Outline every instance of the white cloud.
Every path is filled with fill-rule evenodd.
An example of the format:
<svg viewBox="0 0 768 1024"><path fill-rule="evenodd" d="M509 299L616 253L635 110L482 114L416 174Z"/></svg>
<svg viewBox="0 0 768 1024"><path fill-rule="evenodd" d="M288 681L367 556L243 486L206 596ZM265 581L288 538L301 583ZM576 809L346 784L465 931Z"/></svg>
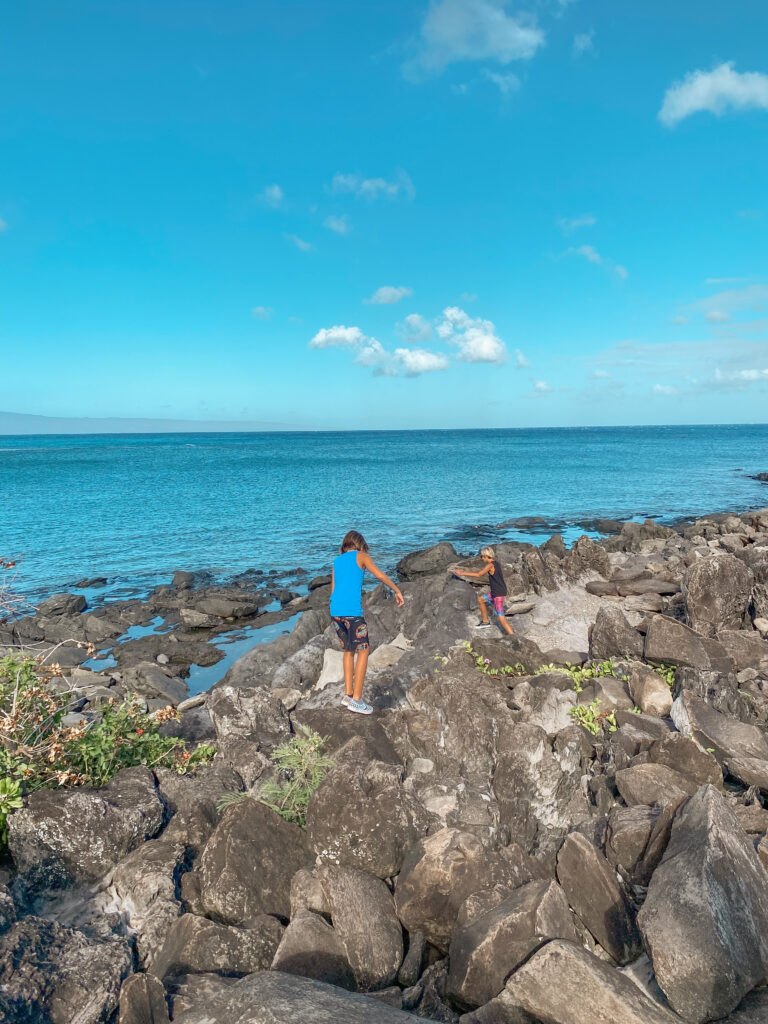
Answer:
<svg viewBox="0 0 768 1024"><path fill-rule="evenodd" d="M273 184L265 187L261 195L261 199L268 205L274 208L280 207L284 199L284 193L282 188L278 184Z"/></svg>
<svg viewBox="0 0 768 1024"><path fill-rule="evenodd" d="M352 347L365 344L369 340L359 327L355 326L349 327L340 325L327 328L322 328L309 342L311 348L324 348L333 346Z"/></svg>
<svg viewBox="0 0 768 1024"><path fill-rule="evenodd" d="M713 309L706 313L706 318L709 323L722 323L730 320L730 314L724 311Z"/></svg>
<svg viewBox="0 0 768 1024"><path fill-rule="evenodd" d="M747 310L763 311L768 303L768 284L757 283L741 288L723 290L693 304L688 308L693 311L703 312L710 321L714 314L714 322L722 322L720 315Z"/></svg>
<svg viewBox="0 0 768 1024"><path fill-rule="evenodd" d="M715 380L719 382L749 383L759 381L768 381L768 368L758 369L754 368L738 370L729 372L722 371L718 368L715 372Z"/></svg>
<svg viewBox="0 0 768 1024"><path fill-rule="evenodd" d="M312 244L294 234L286 234L285 238L303 252L308 252L313 248Z"/></svg>
<svg viewBox="0 0 768 1024"><path fill-rule="evenodd" d="M397 326L398 331L405 340L412 341L423 341L430 337L432 331L432 327L428 320L419 314L413 313L406 316Z"/></svg>
<svg viewBox="0 0 768 1024"><path fill-rule="evenodd" d="M531 377L532 390L528 395L533 397L537 396L541 396L552 392L553 390L552 386L545 380L536 380Z"/></svg>
<svg viewBox="0 0 768 1024"><path fill-rule="evenodd" d="M514 73L508 73L494 72L484 68L484 74L487 79L497 86L502 95L507 95L519 89L521 83L519 78Z"/></svg>
<svg viewBox="0 0 768 1024"><path fill-rule="evenodd" d="M575 56L580 56L594 49L594 29L587 32L574 34L573 45L573 51Z"/></svg>
<svg viewBox="0 0 768 1024"><path fill-rule="evenodd" d="M581 256L589 262L594 264L603 266L610 270L625 281L628 277L628 271L623 265L617 264L611 260L602 256L592 245L584 245L577 247L571 247L568 252Z"/></svg>
<svg viewBox="0 0 768 1024"><path fill-rule="evenodd" d="M392 198L402 194L408 198L413 198L415 194L415 189L409 175L403 170L398 170L391 181L382 177L370 178L365 178L358 174L337 174L333 177L330 188L334 194L353 194L360 198L372 200L383 196Z"/></svg>
<svg viewBox="0 0 768 1024"><path fill-rule="evenodd" d="M388 361L390 355L376 338L366 338L354 361L356 364L367 367L379 367Z"/></svg>
<svg viewBox="0 0 768 1024"><path fill-rule="evenodd" d="M462 292L460 296L461 300L467 302L472 302L476 301L478 297L477 293Z"/></svg>
<svg viewBox="0 0 768 1024"><path fill-rule="evenodd" d="M595 225L596 219L594 215L586 213L579 216L571 218L558 218L557 223L564 234L569 234L581 227L590 227Z"/></svg>
<svg viewBox="0 0 768 1024"><path fill-rule="evenodd" d="M504 66L514 60L532 58L545 41L545 36L532 17L523 15L515 16L507 13L508 0L432 0L421 26L418 54L402 68L406 77L415 80L424 72L440 72L451 63L463 61L491 61Z"/></svg>
<svg viewBox="0 0 768 1024"><path fill-rule="evenodd" d="M398 348L394 350L393 363L406 376L415 376L425 373L443 370L449 366L449 359L444 355L419 348Z"/></svg>
<svg viewBox="0 0 768 1024"><path fill-rule="evenodd" d="M690 318L686 316L682 315L678 315L673 317L671 322L676 325L681 325L686 324L690 322Z"/></svg>
<svg viewBox="0 0 768 1024"><path fill-rule="evenodd" d="M678 389L669 385L655 384L653 387L653 393L657 395L668 396L672 396L678 394Z"/></svg>
<svg viewBox="0 0 768 1024"><path fill-rule="evenodd" d="M625 281L628 277L628 270L622 265L618 264L613 267L615 273Z"/></svg>
<svg viewBox="0 0 768 1024"><path fill-rule="evenodd" d="M263 306L257 306L252 309L252 316L257 319L264 321L268 320L272 316L273 310L271 307Z"/></svg>
<svg viewBox="0 0 768 1024"><path fill-rule="evenodd" d="M666 126L673 127L685 118L699 112L708 111L720 117L728 109L738 110L755 109L768 110L768 75L757 72L735 72L733 62L725 62L710 71L698 70L687 74L683 80L674 83L666 92L658 117Z"/></svg>
<svg viewBox="0 0 768 1024"><path fill-rule="evenodd" d="M590 375L590 379L600 380L603 379L610 379L611 375L606 371L602 369L598 368Z"/></svg>
<svg viewBox="0 0 768 1024"><path fill-rule="evenodd" d="M394 304L413 294L412 289L402 286L382 286L377 289L370 298L363 301L367 304L384 305L389 305Z"/></svg>
<svg viewBox="0 0 768 1024"><path fill-rule="evenodd" d="M437 324L437 333L441 339L457 346L457 359L466 362L483 362L501 364L508 359L505 343L497 336L495 326L491 321L471 317L458 307L448 307L442 312L443 320Z"/></svg>
<svg viewBox="0 0 768 1024"><path fill-rule="evenodd" d="M323 223L325 227L334 232L341 235L346 235L350 232L351 228L346 215L339 216L329 215L324 219Z"/></svg>
<svg viewBox="0 0 768 1024"><path fill-rule="evenodd" d="M582 256L590 262L600 265L603 261L602 258L595 248L590 245L582 245L574 250L577 254Z"/></svg>
<svg viewBox="0 0 768 1024"><path fill-rule="evenodd" d="M530 363L523 353L520 349L515 349L515 369L521 369L530 367Z"/></svg>

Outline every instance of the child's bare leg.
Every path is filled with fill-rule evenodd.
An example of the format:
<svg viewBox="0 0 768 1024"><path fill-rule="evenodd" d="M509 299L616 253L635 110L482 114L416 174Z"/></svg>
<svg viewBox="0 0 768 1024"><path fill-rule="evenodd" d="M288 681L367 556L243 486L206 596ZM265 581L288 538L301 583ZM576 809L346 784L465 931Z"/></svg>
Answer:
<svg viewBox="0 0 768 1024"><path fill-rule="evenodd" d="M350 651L344 651L343 658L343 667L345 687L346 696L352 696L353 692L354 657L354 652Z"/></svg>
<svg viewBox="0 0 768 1024"><path fill-rule="evenodd" d="M515 634L504 615L497 615L498 619L506 633L510 635Z"/></svg>
<svg viewBox="0 0 768 1024"><path fill-rule="evenodd" d="M363 688L367 667L369 652L367 649L357 651L354 676L354 687L353 696L356 701L361 701Z"/></svg>
<svg viewBox="0 0 768 1024"><path fill-rule="evenodd" d="M483 596L484 595L478 595L477 600L479 607L483 623L488 623L487 604Z"/></svg>

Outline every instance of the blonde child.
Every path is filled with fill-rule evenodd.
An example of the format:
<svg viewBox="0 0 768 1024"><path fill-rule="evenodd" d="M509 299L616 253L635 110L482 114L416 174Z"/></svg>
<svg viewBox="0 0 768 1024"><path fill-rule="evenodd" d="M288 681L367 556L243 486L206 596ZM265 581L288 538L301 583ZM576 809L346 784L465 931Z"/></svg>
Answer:
<svg viewBox="0 0 768 1024"><path fill-rule="evenodd" d="M454 570L457 576L478 578L488 575L491 592L480 594L477 598L482 620L478 625L479 628L485 628L490 626L487 609L491 606L505 632L510 635L514 633L505 616L504 600L508 593L501 567L495 559L492 547L485 547L479 552L485 566L479 571L473 572Z"/></svg>

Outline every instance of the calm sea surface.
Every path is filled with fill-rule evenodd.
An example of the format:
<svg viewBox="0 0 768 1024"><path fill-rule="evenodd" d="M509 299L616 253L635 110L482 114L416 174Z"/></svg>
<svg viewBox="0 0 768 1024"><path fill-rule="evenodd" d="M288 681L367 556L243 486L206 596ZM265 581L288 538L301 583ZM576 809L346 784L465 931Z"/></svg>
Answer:
<svg viewBox="0 0 768 1024"><path fill-rule="evenodd" d="M365 533L375 557L388 567L405 551L448 538L461 550L474 550L484 541L531 538L530 531L496 525L521 516L542 516L569 539L582 532L578 520L595 517L670 519L712 511L740 510L768 505L768 486L749 479L748 474L768 470L768 425L754 426L611 428L407 432L117 435L0 437L0 555L24 555L19 585L31 596L41 596L86 577L105 576L116 585L141 589L167 578L174 569L208 569L225 576L250 567L282 570L299 566L315 572L328 565L344 532L353 526Z"/></svg>

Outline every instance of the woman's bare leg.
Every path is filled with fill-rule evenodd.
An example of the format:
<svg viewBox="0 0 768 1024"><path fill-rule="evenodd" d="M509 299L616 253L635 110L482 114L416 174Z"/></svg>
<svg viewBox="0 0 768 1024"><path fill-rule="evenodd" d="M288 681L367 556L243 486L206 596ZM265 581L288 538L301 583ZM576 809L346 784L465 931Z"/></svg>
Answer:
<svg viewBox="0 0 768 1024"><path fill-rule="evenodd" d="M344 651L343 658L343 666L345 690L347 696L352 696L353 692L354 658L354 652L348 651Z"/></svg>
<svg viewBox="0 0 768 1024"><path fill-rule="evenodd" d="M361 700L367 667L369 652L367 649L357 651L354 675L354 687L353 696L356 701Z"/></svg>

